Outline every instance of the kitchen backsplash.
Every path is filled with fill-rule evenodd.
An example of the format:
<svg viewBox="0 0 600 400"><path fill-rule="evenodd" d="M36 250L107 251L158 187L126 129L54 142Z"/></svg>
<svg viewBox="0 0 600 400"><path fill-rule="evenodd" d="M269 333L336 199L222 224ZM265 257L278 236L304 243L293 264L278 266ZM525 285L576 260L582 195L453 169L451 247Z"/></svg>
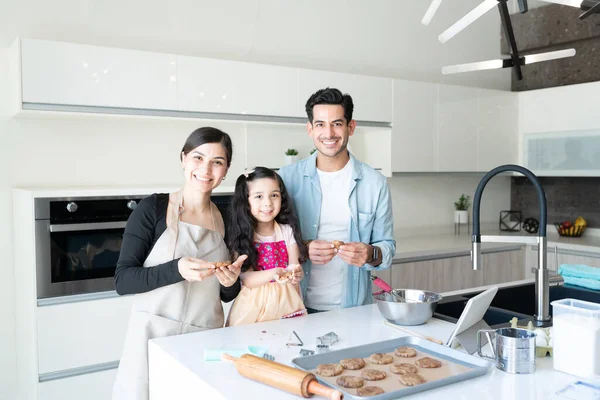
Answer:
<svg viewBox="0 0 600 400"><path fill-rule="evenodd" d="M569 220L573 221L580 215L587 220L589 227L600 228L600 177L538 177L546 193L547 201L548 224ZM536 193L531 183L525 177L512 177L511 182L511 210L520 211L523 219L533 217L539 220L539 208Z"/></svg>

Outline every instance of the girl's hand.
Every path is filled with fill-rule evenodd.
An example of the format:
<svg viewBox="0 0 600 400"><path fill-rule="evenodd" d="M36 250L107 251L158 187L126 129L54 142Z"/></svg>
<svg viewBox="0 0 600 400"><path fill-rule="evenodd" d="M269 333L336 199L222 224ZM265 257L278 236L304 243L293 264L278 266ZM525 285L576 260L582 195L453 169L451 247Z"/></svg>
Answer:
<svg viewBox="0 0 600 400"><path fill-rule="evenodd" d="M229 287L233 285L237 280L240 274L242 263L247 259L247 255L242 255L233 263L231 265L222 267L215 269L215 274L221 285L225 287Z"/></svg>
<svg viewBox="0 0 600 400"><path fill-rule="evenodd" d="M291 283L296 284L300 282L303 278L304 276L304 272L302 266L299 264L289 264L287 268L288 271L292 272L292 276Z"/></svg>
<svg viewBox="0 0 600 400"><path fill-rule="evenodd" d="M213 265L205 261L196 258L188 257L182 257L178 262L178 270L181 276L188 282L201 281L211 276L216 272Z"/></svg>
<svg viewBox="0 0 600 400"><path fill-rule="evenodd" d="M278 283L284 285L282 284L286 284L290 282L292 278L292 272L287 270L288 269L280 268L274 268L274 270L275 274L273 279Z"/></svg>

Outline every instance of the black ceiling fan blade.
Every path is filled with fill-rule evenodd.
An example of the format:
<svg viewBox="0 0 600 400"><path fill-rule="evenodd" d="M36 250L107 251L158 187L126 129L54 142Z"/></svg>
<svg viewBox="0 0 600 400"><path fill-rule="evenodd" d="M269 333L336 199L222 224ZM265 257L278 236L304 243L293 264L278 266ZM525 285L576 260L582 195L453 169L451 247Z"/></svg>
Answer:
<svg viewBox="0 0 600 400"><path fill-rule="evenodd" d="M591 15L595 13L600 13L600 1L599 1L594 5L592 6L579 16L579 20L583 20ZM583 3L582 4L582 9L583 7L585 2Z"/></svg>
<svg viewBox="0 0 600 400"><path fill-rule="evenodd" d="M518 81L523 79L519 54L513 29L507 4L507 0L498 0L498 7L500 14L503 28L505 32L508 43L511 50L511 57L513 61L513 67L515 75Z"/></svg>

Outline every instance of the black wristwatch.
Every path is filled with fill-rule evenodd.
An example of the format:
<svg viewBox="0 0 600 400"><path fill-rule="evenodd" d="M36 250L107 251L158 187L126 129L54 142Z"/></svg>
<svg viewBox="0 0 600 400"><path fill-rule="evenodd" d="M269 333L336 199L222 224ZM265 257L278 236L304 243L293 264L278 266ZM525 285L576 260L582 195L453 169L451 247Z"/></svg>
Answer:
<svg viewBox="0 0 600 400"><path fill-rule="evenodd" d="M368 262L371 263L374 261L378 260L379 256L379 248L376 246L372 246L373 251L372 249L371 260Z"/></svg>

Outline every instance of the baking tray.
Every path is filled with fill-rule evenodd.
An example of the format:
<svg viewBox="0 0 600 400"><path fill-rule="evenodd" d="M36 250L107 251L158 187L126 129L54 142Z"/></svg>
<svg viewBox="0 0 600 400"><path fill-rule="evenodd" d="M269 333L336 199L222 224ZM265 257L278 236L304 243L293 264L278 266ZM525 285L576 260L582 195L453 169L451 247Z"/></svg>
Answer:
<svg viewBox="0 0 600 400"><path fill-rule="evenodd" d="M408 336L381 342L374 343L332 351L325 353L296 358L292 360L293 365L303 370L313 372L319 364L334 363L347 358L366 358L375 353L393 353L395 349L401 346L409 346L417 350L419 356L428 355L458 366L453 375L426 382L422 384L410 387L406 387L369 397L356 395L356 389L348 389L338 386L326 380L329 379L335 381L335 377L322 377L315 374L319 382L344 392L345 398L358 399L372 399L377 400L394 399L455 383L480 376L485 375L493 364L487 361L433 342L421 338ZM394 362L407 362L411 359L404 359L394 356ZM365 386L377 385L377 381L366 382ZM389 370L389 365L375 366L367 363L369 367L385 367ZM344 371L356 375L358 371ZM389 378L395 375L388 372Z"/></svg>

